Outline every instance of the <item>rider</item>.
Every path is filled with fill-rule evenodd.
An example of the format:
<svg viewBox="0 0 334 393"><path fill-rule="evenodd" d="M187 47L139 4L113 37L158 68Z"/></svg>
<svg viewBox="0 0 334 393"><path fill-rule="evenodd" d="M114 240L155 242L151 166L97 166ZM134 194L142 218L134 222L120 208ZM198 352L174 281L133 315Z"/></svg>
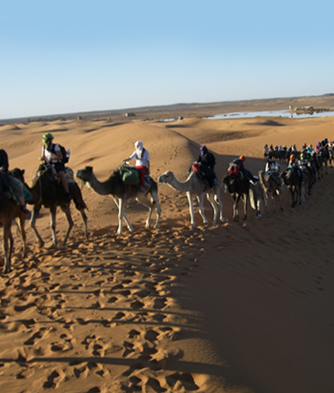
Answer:
<svg viewBox="0 0 334 393"><path fill-rule="evenodd" d="M274 160L272 155L269 155L265 166L265 171L268 175L272 175L274 179L277 183L277 185L281 187L280 190L282 194L282 190L279 172L280 170L280 166L278 162Z"/></svg>
<svg viewBox="0 0 334 393"><path fill-rule="evenodd" d="M241 155L240 157L232 161L232 164L236 165L238 167L244 178L246 180L253 182L255 185L258 180L258 178L254 177L251 172L244 167L244 163L246 159L245 156Z"/></svg>
<svg viewBox="0 0 334 393"><path fill-rule="evenodd" d="M17 179L10 174L9 169L9 163L8 156L6 151L2 149L0 156L0 168L1 172L7 175L6 178L8 179L10 187L11 187L21 206L21 210L26 214L27 218L29 217L30 218L31 213L26 207L23 190L23 184Z"/></svg>
<svg viewBox="0 0 334 393"><path fill-rule="evenodd" d="M45 161L54 167L60 179L66 194L66 198L71 201L71 196L69 190L68 183L65 174L65 166L62 161L63 157L62 158L62 153L58 144L54 144L53 141L54 138L52 134L48 133L43 135L42 143L43 141L42 155L39 159Z"/></svg>
<svg viewBox="0 0 334 393"><path fill-rule="evenodd" d="M291 168L291 169L295 170L295 171L301 178L302 182L304 182L304 175L302 170L299 166L298 164L298 160L294 153L293 152L290 156L288 168L287 169Z"/></svg>
<svg viewBox="0 0 334 393"><path fill-rule="evenodd" d="M123 160L123 162L130 161L134 158L136 159L135 166L138 171L140 179L140 183L142 188L142 191L144 191L145 183L145 174L149 175L150 169L150 157L149 152L143 147L143 143L142 141L138 141L136 142L135 143L135 151L127 158Z"/></svg>
<svg viewBox="0 0 334 393"><path fill-rule="evenodd" d="M210 152L208 150L206 146L202 145L200 148L200 153L198 158L196 162L200 164L200 169L203 173L208 182L210 188L213 189L215 182L218 184L217 178L214 169L216 162L214 155Z"/></svg>

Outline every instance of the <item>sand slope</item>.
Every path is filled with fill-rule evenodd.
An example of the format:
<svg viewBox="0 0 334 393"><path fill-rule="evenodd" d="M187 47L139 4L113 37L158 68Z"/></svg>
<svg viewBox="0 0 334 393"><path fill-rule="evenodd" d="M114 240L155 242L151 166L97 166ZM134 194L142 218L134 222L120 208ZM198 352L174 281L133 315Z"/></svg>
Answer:
<svg viewBox="0 0 334 393"><path fill-rule="evenodd" d="M90 240L85 242L80 214L72 207L75 226L67 245L52 249L48 210L44 209L36 225L47 243L45 248L39 250L27 224L29 254L25 261L21 261L20 240L15 235L16 247L11 274L0 277L0 387L5 392L175 392L244 392L279 393L332 392L334 387L333 327L334 275L332 260L333 227L334 169L330 168L327 175L317 183L305 204L292 209L290 196L286 188L282 200L284 211L257 218L250 209L248 222L232 222L232 198L221 190L226 224L205 227L196 211L196 229L189 228L190 220L186 196L165 185L158 185L162 215L159 230L144 229L147 209L133 201L128 202L128 217L136 231L131 235L124 227L124 237L117 236L117 211L110 197L97 195L86 187L81 188L88 210ZM171 169L181 181L186 179L190 165L197 157L200 145L205 144L215 153L219 179L225 174L229 162L241 153L247 156L246 166L255 173L263 168L262 152L264 144L315 144L326 137L333 140L334 118L293 119L271 118L212 120L190 118L173 122L144 121L74 120L7 125L0 127L2 146L9 154L11 168L24 168L28 185L38 165L43 132L52 132L58 142L71 150L70 167L75 171L87 165L93 166L96 176L102 181L132 152L134 142L140 138L151 155L151 174L154 179ZM67 225L60 211L57 222L59 240L63 239ZM206 216L212 221L212 208L206 203Z"/></svg>

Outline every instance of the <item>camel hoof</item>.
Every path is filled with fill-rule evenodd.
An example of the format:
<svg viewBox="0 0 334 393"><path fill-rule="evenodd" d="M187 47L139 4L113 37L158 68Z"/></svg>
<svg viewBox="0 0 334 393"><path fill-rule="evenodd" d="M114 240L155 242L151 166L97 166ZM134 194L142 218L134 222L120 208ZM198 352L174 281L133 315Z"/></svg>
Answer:
<svg viewBox="0 0 334 393"><path fill-rule="evenodd" d="M239 218L238 217L235 217L234 216L233 221L238 222L239 222Z"/></svg>

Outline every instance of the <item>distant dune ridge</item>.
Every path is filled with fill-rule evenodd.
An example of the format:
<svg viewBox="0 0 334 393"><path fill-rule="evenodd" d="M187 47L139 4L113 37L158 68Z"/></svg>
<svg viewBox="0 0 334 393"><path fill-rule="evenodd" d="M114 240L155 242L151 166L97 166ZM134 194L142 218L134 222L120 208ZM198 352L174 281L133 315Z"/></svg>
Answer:
<svg viewBox="0 0 334 393"><path fill-rule="evenodd" d="M255 219L255 211L249 210L248 221L232 222L232 197L221 188L225 224L204 226L196 206L196 229L191 229L187 195L159 183L159 197L162 214L158 230L144 229L148 209L131 200L127 205L127 215L136 232L130 234L124 225L123 236L117 236L117 210L110 197L98 195L79 182L87 206L89 239L85 241L82 220L75 208L71 209L75 225L66 246L51 249L48 209L43 209L36 225L47 244L43 249L39 249L27 222L28 257L21 261L20 240L13 225L15 244L12 273L0 277L0 389L6 393L29 392L191 392L280 393L333 392L334 346L333 332L334 270L332 261L334 169L330 168L324 178L317 182L305 203L292 209L290 194L285 187L282 199L283 211L267 215L265 208L262 219ZM284 145L315 144L325 138L334 140L334 117L298 119L285 118L203 119L201 113L218 114L223 104L191 105L159 112L154 108L140 111L130 109L116 115L79 115L70 119L45 118L39 121L0 122L1 147L9 154L10 168L24 168L29 186L40 161L42 134L51 132L59 143L72 150L69 165L75 172L87 165L92 166L97 177L103 181L133 152L135 140L142 140L151 157L151 175L155 180L169 169L181 182L187 178L190 166L204 143L217 159L216 171L220 181L224 175L230 161L242 154L246 156L245 166L255 174L264 169L263 148L265 144ZM292 99L256 100L224 104L228 111L282 109L294 106L334 107L333 94ZM65 237L67 223L62 214L57 214L57 232L59 243ZM212 223L212 207L206 201L205 214ZM161 122L161 116L182 120ZM122 116L126 112L134 112L136 116Z"/></svg>

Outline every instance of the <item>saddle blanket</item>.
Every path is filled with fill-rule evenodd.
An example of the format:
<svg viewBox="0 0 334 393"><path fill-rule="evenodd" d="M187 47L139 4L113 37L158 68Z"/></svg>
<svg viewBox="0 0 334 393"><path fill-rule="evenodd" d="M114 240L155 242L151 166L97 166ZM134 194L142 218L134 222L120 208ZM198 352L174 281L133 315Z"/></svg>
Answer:
<svg viewBox="0 0 334 393"><path fill-rule="evenodd" d="M65 170L65 176L67 180L68 183L76 183L74 178L74 174L72 169L68 167L66 167ZM60 179L59 176L54 167L51 168L53 168L54 176L55 180L60 183Z"/></svg>

